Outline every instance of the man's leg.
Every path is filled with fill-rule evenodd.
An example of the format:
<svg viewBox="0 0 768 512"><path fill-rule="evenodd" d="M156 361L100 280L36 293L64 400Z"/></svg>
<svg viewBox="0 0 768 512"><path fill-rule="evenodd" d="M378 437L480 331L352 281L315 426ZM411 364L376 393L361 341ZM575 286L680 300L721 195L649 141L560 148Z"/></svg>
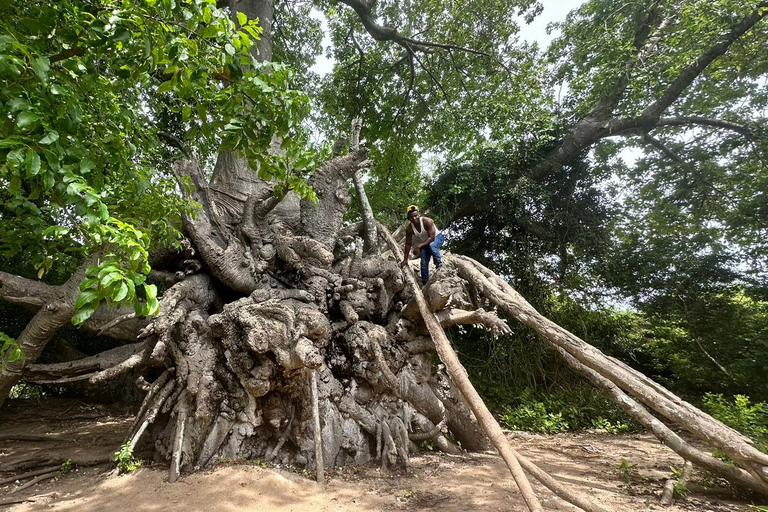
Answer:
<svg viewBox="0 0 768 512"><path fill-rule="evenodd" d="M441 268L442 264L440 249L442 247L444 240L444 235L441 233L436 236L434 241L429 245L430 250L432 254L433 260L437 269Z"/></svg>
<svg viewBox="0 0 768 512"><path fill-rule="evenodd" d="M421 277L422 285L424 285L428 282L429 278L429 263L430 257L432 253L429 247L425 247L420 250L421 262Z"/></svg>

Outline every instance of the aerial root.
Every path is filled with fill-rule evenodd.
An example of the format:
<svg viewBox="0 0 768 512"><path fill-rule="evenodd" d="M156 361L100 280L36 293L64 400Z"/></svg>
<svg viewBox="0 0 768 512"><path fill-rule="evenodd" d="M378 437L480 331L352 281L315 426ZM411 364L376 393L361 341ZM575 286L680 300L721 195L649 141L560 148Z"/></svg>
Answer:
<svg viewBox="0 0 768 512"><path fill-rule="evenodd" d="M218 415L213 426L208 433L196 462L195 467L202 467L206 466L229 434L230 429L233 423L231 419L223 415Z"/></svg>
<svg viewBox="0 0 768 512"><path fill-rule="evenodd" d="M319 411L319 402L317 382L317 373L314 369L309 371L310 393L310 399L312 403L313 433L315 454L316 478L319 483L325 483L324 472L324 466L322 442L322 435Z"/></svg>
<svg viewBox="0 0 768 512"><path fill-rule="evenodd" d="M173 449L171 458L171 462L169 470L169 482L172 483L177 481L180 475L183 451L185 447L185 436L190 405L189 404L188 394L185 390L180 396L176 410L177 415L174 435Z"/></svg>
<svg viewBox="0 0 768 512"><path fill-rule="evenodd" d="M286 441L290 433L291 427L293 423L295 416L296 411L295 406L292 410L291 415L288 422L282 432L279 439L275 446L265 458L264 457L265 462L270 462L275 459L279 451L282 447ZM313 401L313 412L314 410L314 399Z"/></svg>
<svg viewBox="0 0 768 512"><path fill-rule="evenodd" d="M163 382L162 387L153 384L153 386L145 399L146 411L143 417L137 415L133 428L129 436L129 445L132 451L136 446L149 425L153 423L176 386L176 382L170 378L170 371L162 375L158 380ZM150 396L154 389L159 389L154 396ZM145 408L144 403L141 408Z"/></svg>

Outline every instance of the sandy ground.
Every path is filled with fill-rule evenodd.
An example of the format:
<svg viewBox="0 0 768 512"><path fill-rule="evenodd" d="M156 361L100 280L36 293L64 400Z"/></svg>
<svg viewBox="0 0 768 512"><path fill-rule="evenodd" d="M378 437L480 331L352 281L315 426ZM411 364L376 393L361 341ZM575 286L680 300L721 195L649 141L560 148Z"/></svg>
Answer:
<svg viewBox="0 0 768 512"><path fill-rule="evenodd" d="M68 400L46 400L38 403L17 401L0 411L0 480L29 471L31 466L52 466L70 458L78 469L16 492L22 483L0 484L0 511L26 512L43 510L89 512L123 510L147 512L234 511L268 512L438 510L443 512L476 511L525 511L525 506L502 460L492 453L452 456L429 452L413 456L414 474L380 469L376 464L327 471L325 486L317 483L301 472L287 468L266 468L251 460L240 464L220 463L210 470L186 476L174 484L167 483L167 467L156 464L144 467L132 475L114 476L112 463L105 462L121 443L133 418L107 409ZM570 488L614 511L664 510L669 512L688 511L758 511L747 503L692 495L670 507L659 506L658 499L665 480L671 476L669 465L681 466L681 460L648 434L618 435L592 433L545 436L519 433L509 435L514 447ZM564 511L576 510L536 482L532 483L546 510Z"/></svg>

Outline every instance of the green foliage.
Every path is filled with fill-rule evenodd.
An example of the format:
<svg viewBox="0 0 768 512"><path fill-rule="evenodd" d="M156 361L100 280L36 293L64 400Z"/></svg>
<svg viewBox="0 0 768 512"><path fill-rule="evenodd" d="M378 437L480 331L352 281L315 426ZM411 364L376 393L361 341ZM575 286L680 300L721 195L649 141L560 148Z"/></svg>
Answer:
<svg viewBox="0 0 768 512"><path fill-rule="evenodd" d="M619 421L613 422L600 416L596 417L598 418L592 420L592 429L603 430L612 434L622 434L634 430L638 427L632 423L627 423Z"/></svg>
<svg viewBox="0 0 768 512"><path fill-rule="evenodd" d="M452 154L459 154L486 141L489 136L498 141L509 133L517 133L519 126L537 118L549 100L542 90L540 80L543 69L535 50L518 45L515 36L519 29L515 14L522 16L535 14L540 6L528 0L472 0L465 2L448 3L431 0L415 0L406 7L395 1L378 2L374 14L378 23L419 39L450 44L472 50L430 48L413 56L406 48L395 44L381 44L369 36L352 9L330 4L325 9L333 42L332 55L337 63L332 74L325 79L318 98L322 108L318 113L318 124L329 133L338 133L340 126L345 132L354 116L363 117L364 137L373 144L396 142L403 151L411 151L416 143L423 148L446 150Z"/></svg>
<svg viewBox="0 0 768 512"><path fill-rule="evenodd" d="M670 466L670 469L677 481L674 482L673 487L673 492L675 496L682 499L686 498L690 491L689 490L685 483L681 481L684 471L673 466Z"/></svg>
<svg viewBox="0 0 768 512"><path fill-rule="evenodd" d="M114 460L116 463L118 474L133 473L142 465L142 461L135 458L133 452L131 445L127 442L121 446L119 450L114 455Z"/></svg>
<svg viewBox="0 0 768 512"><path fill-rule="evenodd" d="M514 430L523 430L540 433L551 434L560 433L569 430L569 425L563 418L562 412L549 412L543 403L539 402L535 402L530 404L523 404L514 408L510 407L505 408L499 417L499 421L502 426Z"/></svg>
<svg viewBox="0 0 768 512"><path fill-rule="evenodd" d="M703 398L704 410L717 419L737 430L754 441L756 448L768 453L768 403L762 402L752 404L747 396L735 395L732 403L720 394L706 393Z"/></svg>
<svg viewBox="0 0 768 512"><path fill-rule="evenodd" d="M254 61L250 49L262 32L257 22L240 15L235 25L213 0L35 1L0 4L0 99L7 114L0 121L0 254L7 259L22 254L42 277L60 263L62 254L74 254L79 258L96 251L103 251L97 270L89 272L90 283L82 287L74 323L86 320L100 300L134 305L140 315L154 312L154 290L145 286L147 252L156 246L172 244L178 236L181 212L194 207L181 199L179 184L172 176L168 151L158 136L165 131L184 141L204 163L221 148L242 153L264 178L276 178L279 194L294 189L303 197L314 197L303 177L315 164L315 153L306 145L307 133L300 125L308 110L307 95L291 89L292 73L284 64ZM281 138L283 152L273 158L264 156L274 134Z"/></svg>
<svg viewBox="0 0 768 512"><path fill-rule="evenodd" d="M611 213L609 201L596 186L597 179L584 161L577 161L541 181L535 181L528 176L529 171L551 146L552 139L558 132L541 131L524 146L508 144L485 148L467 162L452 162L440 169L439 177L430 189L427 202L455 234L450 241L451 250L468 255L482 262L498 273L510 276L515 287L535 305L549 296L553 288L572 289L585 289L593 282L587 278L595 272L590 268L604 257L608 243L607 222Z"/></svg>
<svg viewBox="0 0 768 512"><path fill-rule="evenodd" d="M633 477L633 471L637 464L631 464L624 458L622 458L618 469L620 475L622 479L626 484L631 484Z"/></svg>
<svg viewBox="0 0 768 512"><path fill-rule="evenodd" d="M535 395L528 388L515 398L509 397L510 405L503 406L499 415L499 421L502 426L514 430L524 430L548 434L589 429L601 429L613 434L625 433L639 429L637 425L604 397L595 391L583 386L579 389L577 385L576 389L565 389L555 393L542 392Z"/></svg>
<svg viewBox="0 0 768 512"><path fill-rule="evenodd" d="M18 360L24 361L24 354L21 348L16 341L16 340L2 332L0 332L0 372L4 371L8 363L12 363Z"/></svg>
<svg viewBox="0 0 768 512"><path fill-rule="evenodd" d="M641 336L634 343L634 348L627 348L635 365L647 374L679 392L692 396L701 396L706 392L729 394L748 394L760 402L768 399L768 388L764 379L758 378L768 370L768 332L765 327L768 316L768 303L751 297L736 287L720 291L695 290L679 291L678 295L660 294L646 307L648 311L643 317Z"/></svg>
<svg viewBox="0 0 768 512"><path fill-rule="evenodd" d="M571 371L555 353L531 329L517 324L511 336L494 339L481 329L467 328L448 331L470 376L478 391L492 410L504 412L524 407L526 414L542 419L558 414L570 430L601 429L614 433L633 431L639 428L619 407L580 376ZM574 301L563 296L553 296L546 300L540 300L540 310L549 317L610 355L620 355L628 359L634 357L643 339L642 316L608 309L588 310L580 306ZM515 320L509 319L510 325L515 325Z"/></svg>
<svg viewBox="0 0 768 512"><path fill-rule="evenodd" d="M41 387L38 385L26 383L21 383L13 386L9 393L9 398L14 399L39 399L45 396Z"/></svg>
<svg viewBox="0 0 768 512"><path fill-rule="evenodd" d="M70 473L75 468L74 464L71 459L67 460L61 464L60 471L62 475L64 475Z"/></svg>

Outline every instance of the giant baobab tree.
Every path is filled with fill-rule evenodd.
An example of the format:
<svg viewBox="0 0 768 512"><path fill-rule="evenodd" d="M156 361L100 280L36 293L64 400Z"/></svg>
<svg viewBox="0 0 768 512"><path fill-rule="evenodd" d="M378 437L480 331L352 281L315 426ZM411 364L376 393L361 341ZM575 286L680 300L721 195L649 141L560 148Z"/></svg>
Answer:
<svg viewBox="0 0 768 512"><path fill-rule="evenodd" d="M151 247L117 237L132 228L124 224L96 239L85 221L106 221L123 206L105 207L104 218L89 219L88 206L100 210L109 193L90 197L86 185L77 191L78 176L63 182L66 193L83 198L83 204L53 208L62 219L42 237L73 233L72 241L90 245L66 283L52 285L4 272L0 273L0 297L36 312L16 341L26 357L7 362L0 378L0 401L19 379L39 383L106 382L130 370L147 392L127 440L131 448L149 447L157 459L170 461L170 479L223 457L274 460L309 468L378 462L408 467L415 441L429 439L446 452L485 449L493 443L504 456L532 511L541 509L521 469L587 511L600 508L573 496L554 479L506 446L494 421L477 397L441 330L455 324L478 324L499 335L510 328L494 311L501 309L540 334L571 366L617 402L624 411L687 460L750 490L768 494L768 457L740 435L621 362L611 358L542 316L505 281L472 258L451 254L423 290L414 285L410 269L399 269L399 248L369 206L360 174L372 165L357 122L304 181L303 154L293 152L292 118L276 112L299 101L289 93L272 94L287 81L280 66L264 64L272 59L273 3L245 0L218 11L208 2L198 2L208 14L189 14L193 27L171 17L185 14L169 4L161 29L179 28L192 41L167 62L148 47L156 66L144 71L153 86L135 95L157 94L157 112L181 114L169 123L186 123L197 114L200 134L219 129L206 144L221 143L210 172L205 157L174 131L156 129L154 135L165 144L162 161L172 160L168 179L184 193L178 244ZM106 60L144 30L156 29L152 16L140 11L102 26L90 20L86 28L108 34L109 43L78 33L60 52L30 63L30 76L66 71L71 58L88 64L89 48L110 45L103 55ZM625 130L676 124L662 115L694 78L767 14L763 4L740 20L679 76L663 96ZM493 55L457 44L417 38L376 22L373 3L342 2L351 8L374 40L403 47L410 70L429 67L425 55L465 53L492 60ZM56 331L74 318L81 328L133 342L91 357L65 363L35 364L35 360ZM602 98L532 173L541 177L612 130L605 121L619 100L611 95ZM239 58L218 65L214 60L191 70L188 83L206 74L201 86L185 84L185 64L179 52L201 49L205 27L220 23L219 39L251 31L249 42L224 43L224 53ZM11 169L22 168L24 184L12 187L44 214L55 195L33 197L35 176L56 168L42 148L45 167L33 146L24 153L5 155ZM665 27L655 3L650 3L646 25L636 33L638 61L656 29ZM727 464L690 445L667 425L678 425L729 456L736 465ZM42 116L17 101L13 116L15 128L25 135ZM362 222L344 223L355 184ZM175 105L165 94L176 92L189 103L192 89L208 103ZM122 254L116 245L136 256L136 267L116 266ZM166 287L159 300L150 286L137 293L145 278ZM44 145L57 143L50 126L40 125ZM447 373L434 367L432 354L436 350L447 365ZM87 186L93 166L81 163L78 168ZM136 310L119 309L128 297L136 300ZM227 117L218 123L216 105ZM2 220L8 222L9 199ZM258 18L261 32L249 21Z"/></svg>

